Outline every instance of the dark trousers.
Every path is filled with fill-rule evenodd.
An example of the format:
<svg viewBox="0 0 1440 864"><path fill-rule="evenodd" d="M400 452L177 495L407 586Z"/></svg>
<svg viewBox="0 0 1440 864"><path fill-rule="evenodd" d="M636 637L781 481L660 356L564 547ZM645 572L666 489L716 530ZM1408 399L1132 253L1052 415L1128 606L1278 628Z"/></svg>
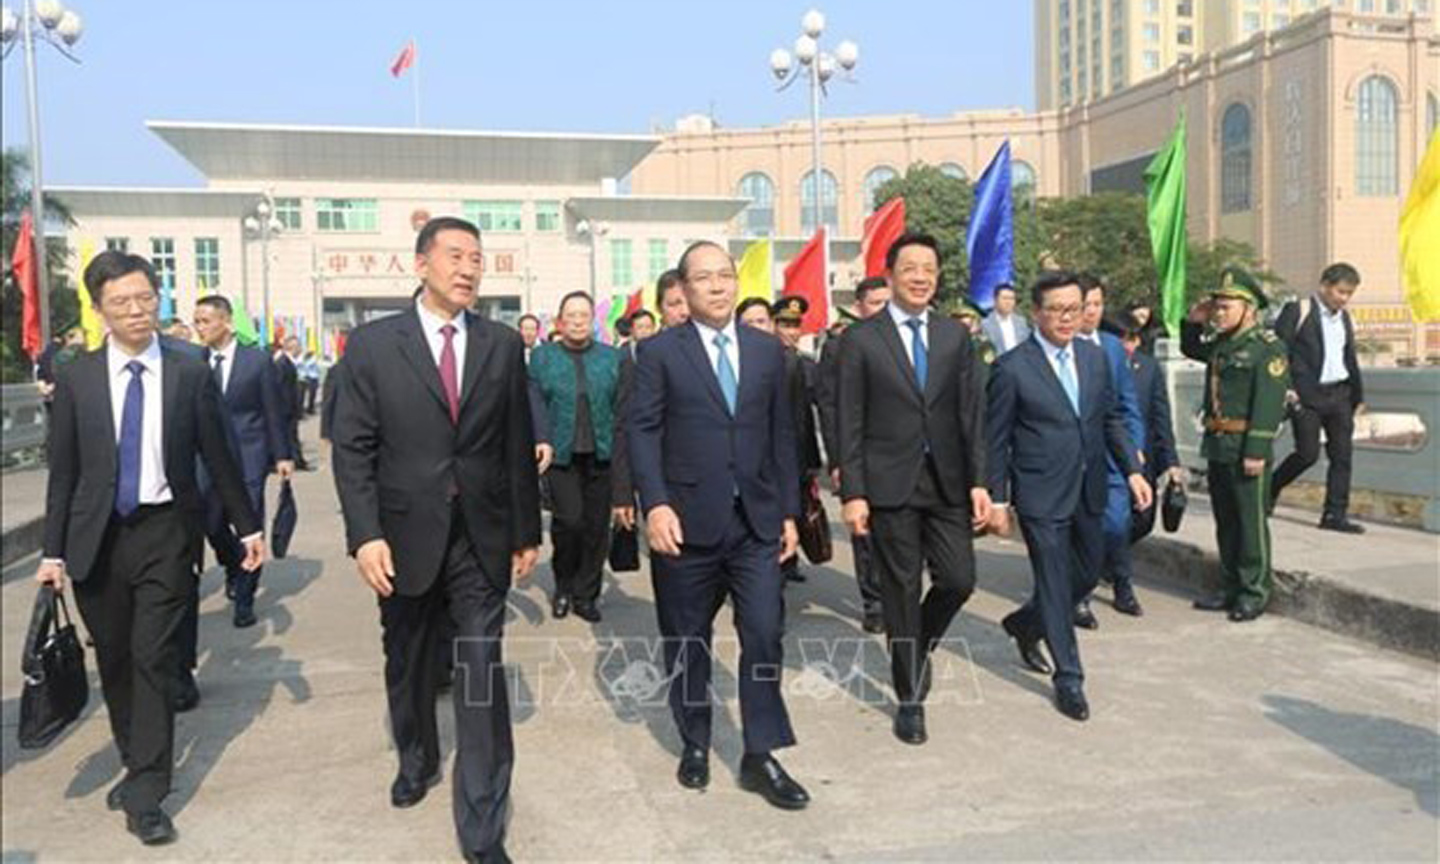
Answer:
<svg viewBox="0 0 1440 864"><path fill-rule="evenodd" d="M234 585L236 603L253 604L262 570L246 571L239 567L244 558L244 549L226 519L218 494L211 490L203 493L206 499L205 534L218 561L226 570L227 585ZM196 579L193 584L178 635L180 668L183 675L197 666L198 648L199 585ZM265 512L265 477L246 484L252 507L263 524ZM197 570L203 572L203 542L192 538L192 560Z"/></svg>
<svg viewBox="0 0 1440 864"><path fill-rule="evenodd" d="M191 536L185 520L172 504L142 508L123 522L113 517L89 578L74 583L78 609L94 641L96 661L114 740L126 770L125 808L133 814L156 808L170 790L173 762L174 699L176 695L177 633L194 586Z"/></svg>
<svg viewBox="0 0 1440 864"><path fill-rule="evenodd" d="M442 619L447 613L453 628L454 683L452 691L457 744L452 776L454 818L461 847L472 852L487 849L503 840L514 756L514 749L502 654L503 627L509 576L508 565L498 573L487 573L475 553L458 506L453 510L446 552L439 576L425 594L414 596L393 595L379 600L385 659L385 681L391 725L401 774L419 783L439 771L440 749L436 715L438 675L435 668L438 642L442 637Z"/></svg>
<svg viewBox="0 0 1440 864"><path fill-rule="evenodd" d="M737 500L721 542L708 548L685 544L679 557L652 555L652 579L667 675L670 680L669 702L681 737L689 744L708 749L711 741L711 692L713 620L728 594L732 602L740 644L738 687L745 753L762 754L796 743L780 687L783 658L782 636L784 620L783 579L778 568L779 542L763 542L753 535Z"/></svg>
<svg viewBox="0 0 1440 864"><path fill-rule="evenodd" d="M320 388L320 381L317 379L302 379L300 385L302 393L303 409L305 414L313 415L316 410L317 395Z"/></svg>
<svg viewBox="0 0 1440 864"><path fill-rule="evenodd" d="M552 466L548 471L553 505L552 538L554 549L552 561L557 596L566 595L579 602L593 603L600 596L604 565L609 545L612 489L609 462L599 462L592 454L574 455L569 466Z"/></svg>
<svg viewBox="0 0 1440 864"><path fill-rule="evenodd" d="M1055 666L1053 680L1058 685L1080 685L1084 678L1073 622L1073 610L1076 603L1091 594L1097 581L1104 551L1102 515L1089 513L1082 505L1077 505L1076 512L1069 517L1051 518L1019 516L1020 526L1026 543L1035 585L1028 602L1008 618L1028 638L1039 637L1045 639Z"/></svg>
<svg viewBox="0 0 1440 864"><path fill-rule="evenodd" d="M1269 600L1272 583L1267 507L1270 496L1269 485L1270 465L1266 465L1259 475L1252 477L1245 475L1242 462L1224 463L1209 461L1207 468L1207 480L1215 523L1222 585L1227 600L1251 608L1264 608Z"/></svg>
<svg viewBox="0 0 1440 864"><path fill-rule="evenodd" d="M1108 576L1116 586L1129 586L1133 581L1132 542L1132 528L1134 515L1130 490L1126 479L1114 473L1108 478L1106 507L1102 523L1104 538L1101 573Z"/></svg>
<svg viewBox="0 0 1440 864"><path fill-rule="evenodd" d="M1320 433L1323 428L1326 439L1326 454L1328 462L1324 515L1334 518L1343 517L1348 513L1350 493L1354 426L1354 407L1351 402L1351 391L1348 381L1330 385L1322 385L1316 402L1303 404L1292 419L1292 430L1295 441L1295 449L1276 470L1273 479L1273 495L1278 496L1282 490L1318 461L1320 450Z"/></svg>
<svg viewBox="0 0 1440 864"><path fill-rule="evenodd" d="M976 585L970 507L951 505L940 494L933 470L926 465L906 506L898 508L875 508L870 515L871 543L882 596L882 610L891 657L892 679L898 701L903 705L922 703L929 689L929 656ZM932 584L921 600L922 576L928 562Z"/></svg>
<svg viewBox="0 0 1440 864"><path fill-rule="evenodd" d="M874 564L871 540L869 535L852 535L851 540L853 560L864 616L882 615L882 598L877 569Z"/></svg>

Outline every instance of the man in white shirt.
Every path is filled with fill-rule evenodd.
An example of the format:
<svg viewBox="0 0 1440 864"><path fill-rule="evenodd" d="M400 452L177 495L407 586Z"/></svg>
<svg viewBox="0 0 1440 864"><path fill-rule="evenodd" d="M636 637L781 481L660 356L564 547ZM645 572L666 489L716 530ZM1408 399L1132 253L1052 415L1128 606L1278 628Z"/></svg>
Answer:
<svg viewBox="0 0 1440 864"><path fill-rule="evenodd" d="M1017 311L1017 296L1014 286L1004 282L996 288L994 296L994 307L990 315L982 321L982 330L993 346L998 356L1014 348L1029 337L1031 332L1030 324L1022 314Z"/></svg>

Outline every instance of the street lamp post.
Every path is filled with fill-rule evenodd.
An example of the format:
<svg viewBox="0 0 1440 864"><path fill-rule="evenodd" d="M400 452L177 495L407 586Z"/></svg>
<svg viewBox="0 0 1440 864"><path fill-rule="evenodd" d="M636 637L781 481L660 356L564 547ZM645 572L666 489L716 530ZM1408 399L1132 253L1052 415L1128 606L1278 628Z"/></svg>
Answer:
<svg viewBox="0 0 1440 864"><path fill-rule="evenodd" d="M780 82L779 90L784 90L803 74L808 77L810 101L812 145L812 219L817 229L822 225L822 199L823 195L820 124L820 104L822 96L826 94L825 84L839 69L849 76L858 62L859 48L853 41L845 40L838 44L833 54L821 50L818 40L824 31L825 17L819 10L811 9L802 18L802 34L795 40L793 53L782 48L774 50L770 57L771 71Z"/></svg>
<svg viewBox="0 0 1440 864"><path fill-rule="evenodd" d="M245 216L242 223L243 229L242 233L245 237L258 236L262 250L262 331L269 338L272 320L271 313L270 282L269 276L270 264L268 245L271 235L277 235L283 230L283 226L273 214L273 207L268 197L261 198L255 205L252 214ZM247 312L249 307L247 295Z"/></svg>
<svg viewBox="0 0 1440 864"><path fill-rule="evenodd" d="M35 40L37 35L75 63L81 62L68 49L79 40L83 32L83 22L78 14L66 8L57 0L24 0L19 16L7 6L0 8L0 41L3 45L4 56L8 56L18 38L24 45L30 150L31 190L31 211L35 234L35 261L38 289L40 337L42 345L48 343L50 335L49 287L43 196L42 167L35 48Z"/></svg>

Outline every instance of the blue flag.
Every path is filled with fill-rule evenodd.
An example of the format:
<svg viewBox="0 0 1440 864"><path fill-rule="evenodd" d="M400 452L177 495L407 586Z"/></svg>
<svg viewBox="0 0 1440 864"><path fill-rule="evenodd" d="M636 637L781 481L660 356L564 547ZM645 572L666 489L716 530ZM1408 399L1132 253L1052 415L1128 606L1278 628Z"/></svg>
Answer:
<svg viewBox="0 0 1440 864"><path fill-rule="evenodd" d="M966 246L970 270L970 298L975 305L987 312L992 306L996 286L1011 281L1013 252L1013 209L1012 205L1010 144L1008 140L1003 143L975 186L975 199L967 229Z"/></svg>

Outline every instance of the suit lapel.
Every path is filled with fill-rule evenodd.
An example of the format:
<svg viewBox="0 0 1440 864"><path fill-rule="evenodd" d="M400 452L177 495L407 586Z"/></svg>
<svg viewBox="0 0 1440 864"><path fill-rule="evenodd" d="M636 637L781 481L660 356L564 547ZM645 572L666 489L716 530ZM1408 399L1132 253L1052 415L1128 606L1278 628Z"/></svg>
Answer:
<svg viewBox="0 0 1440 864"><path fill-rule="evenodd" d="M709 360L708 352L702 342L700 334L695 324L691 323L683 327L679 334L681 350L691 362L700 378L705 382L706 388L722 411L728 415L729 411L720 388L716 374ZM737 392L737 409L739 403L738 390ZM742 370L745 364L742 356Z"/></svg>
<svg viewBox="0 0 1440 864"><path fill-rule="evenodd" d="M449 405L440 380L438 368L432 357L427 339L420 322L418 313L412 307L401 314L396 334L398 351L449 415ZM467 357L471 352L467 349Z"/></svg>
<svg viewBox="0 0 1440 864"><path fill-rule="evenodd" d="M958 327L943 326L949 322L931 313L927 328L929 340L928 349L928 367L925 396L927 404L933 403L943 391L945 381L950 373L949 366L957 362L959 338Z"/></svg>
<svg viewBox="0 0 1440 864"><path fill-rule="evenodd" d="M107 437L100 448L104 452L112 474L116 471L117 459L117 431L112 402L107 346L103 345L98 349L81 358L89 361L83 369L88 380L84 385L95 395L91 401L102 413L104 427L107 431Z"/></svg>
<svg viewBox="0 0 1440 864"><path fill-rule="evenodd" d="M462 409L477 388L482 368L486 366L490 354L494 349L494 340L484 337L479 316L467 311L465 315L466 337L465 355L459 402ZM438 367L436 373L438 381Z"/></svg>
<svg viewBox="0 0 1440 864"><path fill-rule="evenodd" d="M909 391L918 397L920 394L914 367L905 350L904 343L899 334L898 326L888 308L877 314L884 316L882 320L876 321L882 341L886 343L902 377L909 385Z"/></svg>
<svg viewBox="0 0 1440 864"><path fill-rule="evenodd" d="M1034 366L1041 379L1046 381L1053 393L1066 408L1071 408L1069 398L1056 372L1050 363L1046 351L1037 340L1031 339L1023 342L1013 350L1024 351L1026 359ZM1079 377L1077 359L1077 382ZM1073 416L1074 412L1072 408L1070 412Z"/></svg>
<svg viewBox="0 0 1440 864"><path fill-rule="evenodd" d="M161 438L161 451L168 471L172 461L170 448L172 443L171 428L178 417L180 408L179 393L179 381L180 373L172 353L161 347L162 408L160 428Z"/></svg>

